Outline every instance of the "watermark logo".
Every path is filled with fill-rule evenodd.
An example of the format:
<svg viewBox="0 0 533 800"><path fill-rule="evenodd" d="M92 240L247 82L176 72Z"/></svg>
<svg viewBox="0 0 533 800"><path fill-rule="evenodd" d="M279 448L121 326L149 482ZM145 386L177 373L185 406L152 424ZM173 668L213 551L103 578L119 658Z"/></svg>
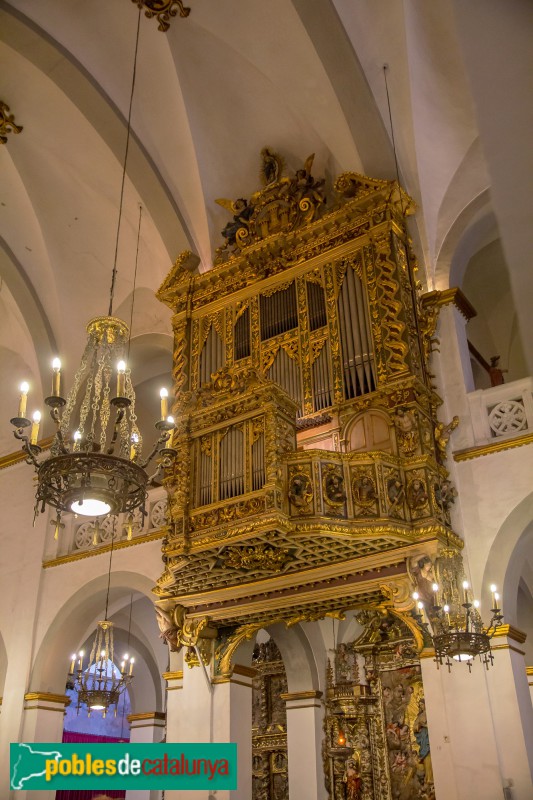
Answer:
<svg viewBox="0 0 533 800"><path fill-rule="evenodd" d="M232 790L237 788L237 745L232 743L214 744L195 743L181 744L129 744L119 743L97 744L63 744L17 743L10 746L10 789L17 790L100 789L104 790L136 788L141 789L223 789Z"/></svg>

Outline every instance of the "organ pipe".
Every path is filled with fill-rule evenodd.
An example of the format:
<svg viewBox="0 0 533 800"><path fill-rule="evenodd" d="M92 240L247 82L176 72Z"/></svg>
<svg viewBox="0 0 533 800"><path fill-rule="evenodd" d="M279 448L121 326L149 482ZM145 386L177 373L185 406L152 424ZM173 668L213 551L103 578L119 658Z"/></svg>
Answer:
<svg viewBox="0 0 533 800"><path fill-rule="evenodd" d="M373 353L371 349L371 338L368 313L361 280L352 268L347 267L346 273L338 299L339 331L343 358L344 388L345 398L350 398L373 391L375 387L375 377Z"/></svg>
<svg viewBox="0 0 533 800"><path fill-rule="evenodd" d="M244 437L242 431L236 428L231 427L220 443L220 470L219 468L220 481L219 486L220 500L224 500L230 498L240 495L244 493Z"/></svg>
<svg viewBox="0 0 533 800"><path fill-rule="evenodd" d="M280 348L267 374L267 377L280 385L287 393L290 397L296 401L299 405L298 417L302 417L302 408L303 402L299 363L288 356L283 348Z"/></svg>
<svg viewBox="0 0 533 800"><path fill-rule="evenodd" d="M270 295L260 295L261 340L266 340L298 326L298 320L296 291L295 284L291 283L289 287L274 292Z"/></svg>
<svg viewBox="0 0 533 800"><path fill-rule="evenodd" d="M262 432L252 446L252 490L255 491L260 489L264 486L265 476L264 451L264 435Z"/></svg>
<svg viewBox="0 0 533 800"><path fill-rule="evenodd" d="M211 375L219 371L225 365L225 352L223 343L214 326L212 324L201 352L200 361L200 386L207 384L211 381Z"/></svg>
<svg viewBox="0 0 533 800"><path fill-rule="evenodd" d="M331 384L329 372L329 342L326 341L319 354L312 366L313 396L313 403L314 411L319 411L332 405L331 388Z"/></svg>

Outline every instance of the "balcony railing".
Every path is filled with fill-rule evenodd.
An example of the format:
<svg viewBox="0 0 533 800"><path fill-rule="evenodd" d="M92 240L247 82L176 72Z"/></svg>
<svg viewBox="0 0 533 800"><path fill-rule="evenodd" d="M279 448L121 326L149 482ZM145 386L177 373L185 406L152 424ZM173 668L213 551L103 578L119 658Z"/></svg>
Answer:
<svg viewBox="0 0 533 800"><path fill-rule="evenodd" d="M55 525L54 518L55 514L50 513L50 530L47 551L46 561L82 553L95 552L111 543L112 536L115 543L133 541L149 534L154 534L163 529L166 523L167 503L167 495L162 486L149 491L146 507L147 514L144 518L138 509L131 520L127 515L109 516L97 521L72 514L65 515L62 520L62 526L58 533L57 539L53 539Z"/></svg>
<svg viewBox="0 0 533 800"><path fill-rule="evenodd" d="M484 390L474 391L468 395L475 441L477 445L487 444L497 440L510 439L514 437L533 432L533 378L530 377Z"/></svg>

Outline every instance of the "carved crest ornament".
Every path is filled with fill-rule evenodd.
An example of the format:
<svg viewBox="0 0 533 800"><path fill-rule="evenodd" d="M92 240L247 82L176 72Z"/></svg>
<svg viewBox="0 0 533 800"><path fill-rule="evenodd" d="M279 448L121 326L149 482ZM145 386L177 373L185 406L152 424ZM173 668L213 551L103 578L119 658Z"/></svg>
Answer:
<svg viewBox="0 0 533 800"><path fill-rule="evenodd" d="M231 214L211 270L197 271L198 260L189 251L179 257L156 296L172 309L175 342L173 371L176 427L171 444L179 455L165 477L169 503L163 572L154 589L162 638L174 649L187 648L189 663L208 656L215 675L229 673L239 644L275 622L291 627L301 621L342 616L348 608L388 615L411 631L419 645L411 595L414 578L410 566L422 551L433 561L443 546L460 552L463 543L452 530L449 514L455 495L446 467L446 449L456 423L442 424L436 415L440 401L433 387L428 363L438 320L424 313L415 257L405 228L405 215L414 212L414 204L396 183L346 172L327 191L325 179L313 177L314 155L290 173L280 155L267 146L261 152L261 188L247 198L216 201ZM353 444L349 434L358 422L362 438ZM380 419L379 439L373 420Z"/></svg>

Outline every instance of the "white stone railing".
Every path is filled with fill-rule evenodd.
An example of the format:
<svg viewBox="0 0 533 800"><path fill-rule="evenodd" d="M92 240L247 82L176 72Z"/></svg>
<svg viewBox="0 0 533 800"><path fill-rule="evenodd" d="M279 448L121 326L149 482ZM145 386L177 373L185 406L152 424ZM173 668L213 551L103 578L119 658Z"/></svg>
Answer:
<svg viewBox="0 0 533 800"><path fill-rule="evenodd" d="M474 435L476 444L486 444L498 440L509 439L527 433L533 432L533 378L530 377L484 390L473 391L468 396Z"/></svg>
<svg viewBox="0 0 533 800"><path fill-rule="evenodd" d="M146 504L146 514L144 518L139 510L135 512L131 521L124 515L111 516L103 518L95 527L95 520L69 514L64 516L62 520L63 527L58 532L57 541L50 541L46 560L95 551L110 544L113 535L115 543L131 541L161 530L166 522L167 496L163 487L158 487L149 492ZM50 514L50 524L51 528L48 536L53 537L54 520L55 514Z"/></svg>

